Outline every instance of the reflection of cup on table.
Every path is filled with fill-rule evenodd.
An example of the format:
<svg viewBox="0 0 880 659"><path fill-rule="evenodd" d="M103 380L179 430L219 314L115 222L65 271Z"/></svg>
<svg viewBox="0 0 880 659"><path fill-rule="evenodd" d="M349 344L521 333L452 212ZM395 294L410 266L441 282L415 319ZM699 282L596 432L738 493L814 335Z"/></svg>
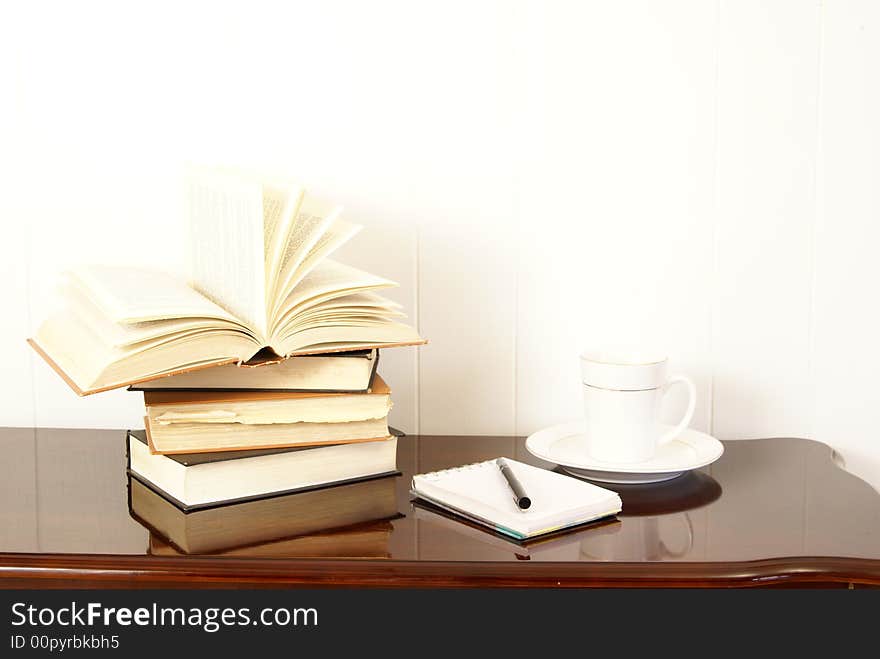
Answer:
<svg viewBox="0 0 880 659"><path fill-rule="evenodd" d="M580 543L580 560L619 561L645 561L687 559L694 550L694 535L692 513L717 501L722 495L722 487L711 475L698 471L685 474L674 480L653 484L600 484L616 491L623 501L623 509L618 516L620 524L612 527L602 536L584 536Z"/></svg>
<svg viewBox="0 0 880 659"><path fill-rule="evenodd" d="M603 536L585 537L580 544L580 560L588 560L623 562L660 561L668 559L678 559L686 557L692 551L694 539L693 525L687 512L671 515L631 518L624 520L622 524Z"/></svg>
<svg viewBox="0 0 880 659"><path fill-rule="evenodd" d="M581 356L581 373L585 418L586 451L593 459L610 463L636 463L651 459L660 445L673 439L687 427L695 413L696 391L692 381L684 376L667 376L668 360L665 356L652 354L584 352ZM689 402L684 415L675 427L664 432L661 428L660 417L661 403L665 395L675 383L684 385L689 390Z"/></svg>

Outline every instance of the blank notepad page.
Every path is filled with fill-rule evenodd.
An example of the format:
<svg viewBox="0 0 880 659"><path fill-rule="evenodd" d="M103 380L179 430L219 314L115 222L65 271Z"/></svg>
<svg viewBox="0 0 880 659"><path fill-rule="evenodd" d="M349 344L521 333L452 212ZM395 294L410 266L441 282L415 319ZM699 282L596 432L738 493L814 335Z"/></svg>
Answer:
<svg viewBox="0 0 880 659"><path fill-rule="evenodd" d="M532 501L532 506L526 511L520 510L516 504L508 484L494 460L464 466L415 476L413 480L413 493L435 504L514 537L527 538L615 514L621 510L621 502L617 493L584 481L512 460L506 459Z"/></svg>

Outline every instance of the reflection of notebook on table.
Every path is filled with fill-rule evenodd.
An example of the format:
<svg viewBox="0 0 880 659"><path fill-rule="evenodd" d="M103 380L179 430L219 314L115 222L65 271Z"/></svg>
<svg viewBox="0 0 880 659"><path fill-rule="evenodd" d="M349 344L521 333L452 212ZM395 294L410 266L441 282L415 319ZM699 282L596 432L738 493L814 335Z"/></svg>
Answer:
<svg viewBox="0 0 880 659"><path fill-rule="evenodd" d="M454 532L460 536L515 555L520 560L576 561L581 560L580 547L583 540L618 534L621 523L617 517L610 516L581 525L566 528L529 539L519 540L501 533L434 505L426 501L418 499L412 502L413 518L421 522L446 532Z"/></svg>
<svg viewBox="0 0 880 659"><path fill-rule="evenodd" d="M622 505L619 495L611 491L583 481L519 462L507 459L508 463L532 500L532 506L524 512L518 508L505 479L494 460L413 476L412 493L416 496L468 519L520 540L531 538L613 515L621 511Z"/></svg>

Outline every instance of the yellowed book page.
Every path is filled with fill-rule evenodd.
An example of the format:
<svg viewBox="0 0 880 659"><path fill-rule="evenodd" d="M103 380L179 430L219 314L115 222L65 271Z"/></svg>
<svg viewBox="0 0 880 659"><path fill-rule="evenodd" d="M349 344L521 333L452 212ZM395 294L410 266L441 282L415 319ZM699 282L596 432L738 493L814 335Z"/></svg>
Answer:
<svg viewBox="0 0 880 659"><path fill-rule="evenodd" d="M337 223L342 210L341 206L305 195L300 205L294 222L284 245L277 276L272 294L274 304L271 310L276 311L280 302L286 298L302 277L301 266L320 242L323 235L329 231ZM324 250L324 255L330 253Z"/></svg>
<svg viewBox="0 0 880 659"><path fill-rule="evenodd" d="M216 329L230 329L249 333L249 331L236 320L190 316L140 322L113 322L77 287L69 287L63 293L69 307L100 341L101 343L114 348L121 348L159 339L166 340L177 335Z"/></svg>
<svg viewBox="0 0 880 659"><path fill-rule="evenodd" d="M264 237L267 308L271 308L273 295L280 272L283 258L303 199L304 191L301 186L287 182L267 181L263 185Z"/></svg>
<svg viewBox="0 0 880 659"><path fill-rule="evenodd" d="M326 325L339 324L345 325L350 321L360 323L374 323L401 322L406 316L397 305L386 299L387 306L377 302L358 304L359 293L326 299L315 299L297 309L295 314L290 314L277 333L278 336L287 336L299 330ZM375 296L379 300L383 300L379 296Z"/></svg>
<svg viewBox="0 0 880 659"><path fill-rule="evenodd" d="M328 325L354 323L374 324L379 323L393 322L396 317L402 318L404 314L398 313L381 314L371 309L359 309L345 308L330 310L324 310L320 308L316 310L310 310L306 313L297 316L290 324L285 326L285 330L289 335L301 329Z"/></svg>
<svg viewBox="0 0 880 659"><path fill-rule="evenodd" d="M239 324L241 323L234 315L191 288L186 283L167 273L148 269L123 266L83 266L66 273L66 285L84 296L110 321L120 323L130 323L193 317L222 319Z"/></svg>
<svg viewBox="0 0 880 659"><path fill-rule="evenodd" d="M187 178L186 194L189 229L191 280L193 287L251 327L258 336L265 337L267 320L263 196L263 186L260 181L234 172L203 168L191 170Z"/></svg>
<svg viewBox="0 0 880 659"><path fill-rule="evenodd" d="M281 399L247 400L148 406L147 410L151 423L163 425L185 423L207 424L228 423L246 424L309 423L338 423L387 417L392 405L390 396L357 394L349 396L308 397Z"/></svg>
<svg viewBox="0 0 880 659"><path fill-rule="evenodd" d="M388 437L387 418L339 423L250 424L207 424L187 423L163 425L147 423L150 440L157 453L190 453L217 450L228 450L335 444L371 441Z"/></svg>
<svg viewBox="0 0 880 659"><path fill-rule="evenodd" d="M273 319L277 318L277 314L283 305L286 298L311 271L337 249L349 240L361 230L362 226L341 220L337 220L322 233L306 255L298 264L295 271L289 273L289 278L284 284L281 294L273 306Z"/></svg>
<svg viewBox="0 0 880 659"><path fill-rule="evenodd" d="M259 348L253 339L239 330L203 330L160 337L126 346L111 346L71 308L65 308L52 314L38 329L34 336L34 341L50 362L74 390L80 395L131 384L164 373L174 372L205 364L249 359Z"/></svg>
<svg viewBox="0 0 880 659"><path fill-rule="evenodd" d="M353 293L344 295L327 301L320 305L320 309L334 309L338 308L363 309L369 309L386 314L402 314L402 305L380 295L367 291L360 291Z"/></svg>
<svg viewBox="0 0 880 659"><path fill-rule="evenodd" d="M86 392L94 388L101 372L110 364L122 356L123 352L105 344L71 309L62 309L52 314L40 325L34 336L35 342L54 362L58 369L79 389L78 393Z"/></svg>
<svg viewBox="0 0 880 659"><path fill-rule="evenodd" d="M302 306L297 311L284 326L285 331L298 327L327 319L364 318L373 318L384 321L396 318L401 319L406 317L400 305L384 297L367 292L360 292L339 296Z"/></svg>
<svg viewBox="0 0 880 659"><path fill-rule="evenodd" d="M281 354L287 355L360 349L367 347L380 347L394 345L419 345L425 342L414 328L400 323L386 322L367 325L357 325L353 323L341 324L304 329L284 337L276 349Z"/></svg>
<svg viewBox="0 0 880 659"><path fill-rule="evenodd" d="M298 310L307 306L353 293L395 287L397 283L387 279L326 258L302 279L280 307L274 329L276 334L283 331L283 327L289 322Z"/></svg>

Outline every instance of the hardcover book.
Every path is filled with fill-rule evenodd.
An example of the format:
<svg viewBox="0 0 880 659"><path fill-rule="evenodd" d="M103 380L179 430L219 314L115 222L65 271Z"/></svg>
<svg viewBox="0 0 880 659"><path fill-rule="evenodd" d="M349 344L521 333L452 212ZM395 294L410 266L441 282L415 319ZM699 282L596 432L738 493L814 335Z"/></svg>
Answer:
<svg viewBox="0 0 880 659"><path fill-rule="evenodd" d="M275 363L261 364L257 367L246 363L221 366L166 376L129 386L131 391L206 391L210 390L243 391L330 392L363 393L369 392L379 359L379 351L375 349L293 357Z"/></svg>
<svg viewBox="0 0 880 659"><path fill-rule="evenodd" d="M239 391L235 392L214 390L197 392L151 391L144 393L147 412L145 420L147 435L151 451L165 454L313 445L366 441L385 438L390 434L387 424L387 416L392 406L389 388L378 374L370 393L307 393Z"/></svg>
<svg viewBox="0 0 880 659"><path fill-rule="evenodd" d="M236 451L241 450L296 447L309 447L370 442L387 439L390 435L386 417L339 423L312 423L220 424L182 423L164 425L154 424L145 416L145 427L150 452L156 454L181 454Z"/></svg>
<svg viewBox="0 0 880 659"><path fill-rule="evenodd" d="M298 544L301 550L315 551L321 543L300 538L314 534L327 535L322 553L332 551L333 536L340 537L343 530L364 530L349 528L370 523L377 524L387 531L388 520L398 515L394 477L385 477L280 496L275 496L229 505L185 512L155 491L134 478L129 479L129 507L131 515L156 535L182 553L233 553L237 550L267 543L276 544L274 549L263 548L265 554L291 550Z"/></svg>
<svg viewBox="0 0 880 659"><path fill-rule="evenodd" d="M312 490L330 485L354 482L396 473L396 455L397 437L392 436L374 441L307 448L290 448L169 455L151 454L144 431L129 431L127 436L128 468L130 475L151 487L176 506L185 511L224 505L275 495Z"/></svg>
<svg viewBox="0 0 880 659"><path fill-rule="evenodd" d="M178 391L153 390L144 392L144 399L148 416L152 425L168 425L196 423L208 425L225 424L248 424L337 423L385 418L392 407L390 388L378 374L369 393L328 393L272 391L228 391L224 390Z"/></svg>

